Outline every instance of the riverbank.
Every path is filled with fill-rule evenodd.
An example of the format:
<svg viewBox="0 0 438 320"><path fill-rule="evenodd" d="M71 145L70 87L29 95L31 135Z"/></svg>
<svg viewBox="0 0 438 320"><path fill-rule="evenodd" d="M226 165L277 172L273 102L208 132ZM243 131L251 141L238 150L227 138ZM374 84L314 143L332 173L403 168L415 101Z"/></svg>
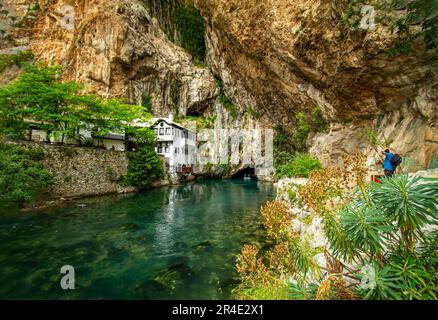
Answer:
<svg viewBox="0 0 438 320"><path fill-rule="evenodd" d="M7 141L8 144L18 146L26 150L33 151L37 150L43 154L39 161L53 177L53 182L50 187L44 190L34 199L23 204L21 210L25 212L51 207L62 206L77 200L102 196L135 193L141 191L134 187L125 185L124 181L128 171L129 160L127 152L116 151L97 148L50 144L26 141ZM165 179L151 183L150 189L159 188L182 183L166 176ZM194 181L196 177L190 176L183 183Z"/></svg>

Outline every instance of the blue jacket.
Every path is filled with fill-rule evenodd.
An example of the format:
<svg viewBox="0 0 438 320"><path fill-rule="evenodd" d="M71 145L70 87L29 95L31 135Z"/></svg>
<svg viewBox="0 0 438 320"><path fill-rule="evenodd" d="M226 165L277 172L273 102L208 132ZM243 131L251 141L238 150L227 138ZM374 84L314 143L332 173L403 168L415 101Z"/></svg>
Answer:
<svg viewBox="0 0 438 320"><path fill-rule="evenodd" d="M384 162L384 169L392 172L395 169L391 161L393 158L394 156L395 155L389 152L385 152L386 156Z"/></svg>

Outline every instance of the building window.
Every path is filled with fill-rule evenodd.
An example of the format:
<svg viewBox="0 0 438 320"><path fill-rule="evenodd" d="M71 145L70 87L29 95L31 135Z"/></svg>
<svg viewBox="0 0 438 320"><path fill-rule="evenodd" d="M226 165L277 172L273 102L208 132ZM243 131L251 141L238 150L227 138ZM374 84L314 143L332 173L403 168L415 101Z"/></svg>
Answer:
<svg viewBox="0 0 438 320"><path fill-rule="evenodd" d="M163 152L163 148L160 146L156 149L158 150L157 153L161 154Z"/></svg>
<svg viewBox="0 0 438 320"><path fill-rule="evenodd" d="M171 133L171 128L166 128L166 135L170 135Z"/></svg>
<svg viewBox="0 0 438 320"><path fill-rule="evenodd" d="M178 148L175 147L175 154L179 153L178 152Z"/></svg>
<svg viewBox="0 0 438 320"><path fill-rule="evenodd" d="M155 134L158 135L158 129L154 129Z"/></svg>
<svg viewBox="0 0 438 320"><path fill-rule="evenodd" d="M176 135L175 134L175 131L173 127L172 128L172 136Z"/></svg>
<svg viewBox="0 0 438 320"><path fill-rule="evenodd" d="M164 135L164 128L160 128L159 133L159 135Z"/></svg>

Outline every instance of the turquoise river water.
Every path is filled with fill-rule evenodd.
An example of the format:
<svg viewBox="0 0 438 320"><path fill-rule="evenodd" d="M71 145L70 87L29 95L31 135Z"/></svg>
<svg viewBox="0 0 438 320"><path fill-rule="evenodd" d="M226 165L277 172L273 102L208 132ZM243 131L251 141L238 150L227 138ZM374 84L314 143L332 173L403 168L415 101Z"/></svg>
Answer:
<svg viewBox="0 0 438 320"><path fill-rule="evenodd" d="M65 207L49 209L30 213L0 212L0 299L232 299L231 291L237 284L235 265L236 258L245 242L255 244L261 249L269 247L261 222L259 207L275 196L275 190L271 185L253 181L232 180L228 181L203 181L179 187L157 189L138 194L88 199ZM63 275L60 271L63 265L72 265L75 271L75 290L66 290L61 289L60 282Z"/></svg>

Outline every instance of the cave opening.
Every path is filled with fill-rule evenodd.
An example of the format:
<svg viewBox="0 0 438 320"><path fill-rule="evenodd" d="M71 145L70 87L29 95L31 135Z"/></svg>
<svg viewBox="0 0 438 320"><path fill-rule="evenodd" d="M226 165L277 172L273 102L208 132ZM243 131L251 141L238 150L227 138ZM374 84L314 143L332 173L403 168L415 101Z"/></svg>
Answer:
<svg viewBox="0 0 438 320"><path fill-rule="evenodd" d="M201 117L202 115L200 112L196 111L190 111L192 112L188 112L187 115L187 116L196 117Z"/></svg>
<svg viewBox="0 0 438 320"><path fill-rule="evenodd" d="M245 177L249 177L253 180L257 180L257 176L255 174L255 169L250 167L248 167L241 170L240 170L231 177L231 179L244 179Z"/></svg>

